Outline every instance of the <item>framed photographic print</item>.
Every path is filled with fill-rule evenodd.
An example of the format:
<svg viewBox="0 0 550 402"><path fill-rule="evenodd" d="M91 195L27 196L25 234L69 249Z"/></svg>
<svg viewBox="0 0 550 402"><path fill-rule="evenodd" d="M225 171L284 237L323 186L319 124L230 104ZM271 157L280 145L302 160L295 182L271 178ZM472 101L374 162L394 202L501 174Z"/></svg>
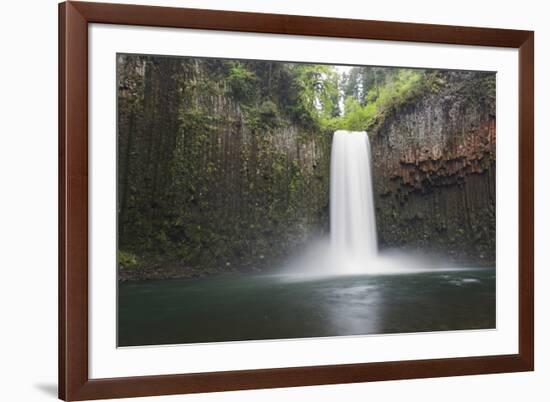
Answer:
<svg viewBox="0 0 550 402"><path fill-rule="evenodd" d="M110 4L68 2L60 4L59 88L59 395L64 401L521 371L534 369L533 308L533 188L534 32L526 31Z"/></svg>

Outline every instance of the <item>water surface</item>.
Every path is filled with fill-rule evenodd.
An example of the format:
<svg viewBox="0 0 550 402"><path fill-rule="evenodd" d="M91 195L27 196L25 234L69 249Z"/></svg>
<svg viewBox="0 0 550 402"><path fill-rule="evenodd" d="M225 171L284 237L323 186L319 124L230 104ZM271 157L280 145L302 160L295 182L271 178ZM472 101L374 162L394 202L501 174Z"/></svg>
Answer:
<svg viewBox="0 0 550 402"><path fill-rule="evenodd" d="M341 276L310 278L296 276L232 275L184 280L147 281L121 284L119 288L119 346L294 338L371 334L404 333L412 332L495 328L495 269L473 269L471 270L424 272L409 274Z"/></svg>

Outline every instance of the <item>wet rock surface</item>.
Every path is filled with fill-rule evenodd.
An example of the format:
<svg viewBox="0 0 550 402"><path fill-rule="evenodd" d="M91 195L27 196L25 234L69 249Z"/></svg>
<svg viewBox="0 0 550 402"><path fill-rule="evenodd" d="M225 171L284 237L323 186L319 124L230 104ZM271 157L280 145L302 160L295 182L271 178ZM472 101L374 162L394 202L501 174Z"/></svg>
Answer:
<svg viewBox="0 0 550 402"><path fill-rule="evenodd" d="M494 74L471 72L466 75L448 72L443 74L445 84L435 92L430 92L387 114L383 122L369 131L373 156L375 198L379 243L381 247L393 247L418 250L437 253L455 263L474 263L478 265L495 265L495 184L496 140Z"/></svg>

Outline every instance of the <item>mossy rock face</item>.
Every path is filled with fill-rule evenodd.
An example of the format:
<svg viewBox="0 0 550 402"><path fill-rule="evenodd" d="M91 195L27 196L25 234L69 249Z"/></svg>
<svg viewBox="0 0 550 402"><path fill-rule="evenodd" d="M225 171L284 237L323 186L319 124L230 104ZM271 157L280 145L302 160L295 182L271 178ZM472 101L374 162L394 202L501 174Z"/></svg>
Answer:
<svg viewBox="0 0 550 402"><path fill-rule="evenodd" d="M181 276L197 270L204 272L258 271L281 264L310 240L326 233L328 228L328 213L330 137L312 127L310 119L304 125L285 112L289 105L281 102L276 82L271 78L271 91L256 83L262 78L252 75L242 64L212 65L208 60L137 57L128 59L119 66L119 81L132 88L131 92L119 92L119 246L139 257L138 264L143 276L159 277L158 266L184 267L171 270ZM239 90L249 86L250 91L245 93Z"/></svg>
<svg viewBox="0 0 550 402"><path fill-rule="evenodd" d="M138 266L138 258L135 254L119 250L117 253L117 262L119 267L123 269L130 269L134 268Z"/></svg>
<svg viewBox="0 0 550 402"><path fill-rule="evenodd" d="M461 72L441 72L436 88L425 93L411 103L404 104L388 113L382 123L370 132L379 236L383 247L402 247L435 252L457 263L469 263L481 265L495 265L495 171L496 149L495 110L495 75L491 73Z"/></svg>

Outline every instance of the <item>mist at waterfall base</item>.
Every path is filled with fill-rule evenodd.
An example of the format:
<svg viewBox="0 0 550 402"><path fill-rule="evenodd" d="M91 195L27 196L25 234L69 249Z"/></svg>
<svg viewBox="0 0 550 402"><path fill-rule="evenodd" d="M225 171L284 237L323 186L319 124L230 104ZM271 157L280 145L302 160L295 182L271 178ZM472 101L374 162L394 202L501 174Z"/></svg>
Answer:
<svg viewBox="0 0 550 402"><path fill-rule="evenodd" d="M370 142L366 132L338 130L334 133L332 143L330 177L330 237L316 240L298 255L294 256L282 271L289 276L296 275L300 277L331 275L370 275L415 273L434 270L449 270L464 269L448 263L440 256L402 251L397 249L378 250L377 233L372 180Z"/></svg>
<svg viewBox="0 0 550 402"><path fill-rule="evenodd" d="M496 268L452 267L440 258L396 251L379 251L377 246L369 142L366 132L339 132L334 133L331 159L330 236L313 243L283 267L274 267L272 273L234 273L209 277L125 283L119 286L118 321L118 346L130 346L280 339L317 337L408 333L496 328Z"/></svg>

